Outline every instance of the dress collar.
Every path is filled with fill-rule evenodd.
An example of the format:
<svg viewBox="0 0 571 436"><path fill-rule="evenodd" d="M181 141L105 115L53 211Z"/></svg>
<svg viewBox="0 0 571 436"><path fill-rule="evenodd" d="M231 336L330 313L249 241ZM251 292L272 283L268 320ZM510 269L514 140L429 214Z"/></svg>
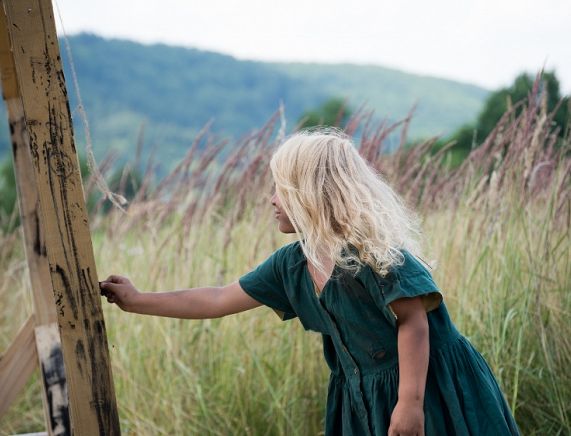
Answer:
<svg viewBox="0 0 571 436"><path fill-rule="evenodd" d="M289 266L289 269L294 269L300 266L301 265L305 265L307 262L307 260L304 253L303 252L300 241L297 241L293 243L295 244L294 251L295 255L293 263Z"/></svg>

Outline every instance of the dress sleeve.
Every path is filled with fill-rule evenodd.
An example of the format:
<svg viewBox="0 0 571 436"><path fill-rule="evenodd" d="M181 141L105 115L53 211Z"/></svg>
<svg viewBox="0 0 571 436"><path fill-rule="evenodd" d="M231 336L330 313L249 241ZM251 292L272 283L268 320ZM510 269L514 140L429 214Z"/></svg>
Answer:
<svg viewBox="0 0 571 436"><path fill-rule="evenodd" d="M382 284L381 288L383 304L389 306L392 302L401 298L410 298L420 296L427 312L437 309L442 301L442 295L440 290L434 281L431 274L427 269L419 260L406 250L403 250L404 264L394 267L387 277L386 284Z"/></svg>
<svg viewBox="0 0 571 436"><path fill-rule="evenodd" d="M289 301L284 284L284 280L283 273L286 260L285 246L276 251L254 269L239 278L239 283L241 287L246 293L259 302L273 309L283 321L293 318L297 316Z"/></svg>

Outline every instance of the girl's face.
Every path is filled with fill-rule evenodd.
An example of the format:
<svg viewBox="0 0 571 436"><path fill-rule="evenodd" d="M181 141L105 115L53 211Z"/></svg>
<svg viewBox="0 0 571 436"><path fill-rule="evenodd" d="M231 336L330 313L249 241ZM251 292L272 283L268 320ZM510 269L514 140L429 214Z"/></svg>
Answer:
<svg viewBox="0 0 571 436"><path fill-rule="evenodd" d="M289 233L295 233L295 229L292 224L289 218L283 209L282 209L280 200L276 192L274 190L274 194L271 198L271 203L274 207L275 211L275 217L278 221L278 228L280 232L288 234Z"/></svg>

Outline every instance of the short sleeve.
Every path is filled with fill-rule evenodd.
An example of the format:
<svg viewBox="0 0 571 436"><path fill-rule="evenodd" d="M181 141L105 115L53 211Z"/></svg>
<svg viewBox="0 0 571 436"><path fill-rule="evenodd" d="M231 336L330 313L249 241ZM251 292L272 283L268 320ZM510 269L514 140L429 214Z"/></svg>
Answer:
<svg viewBox="0 0 571 436"><path fill-rule="evenodd" d="M273 309L282 320L288 320L297 316L289 301L284 284L283 272L287 260L286 245L276 251L260 264L253 270L240 277L239 282L240 286L246 293L259 302Z"/></svg>
<svg viewBox="0 0 571 436"><path fill-rule="evenodd" d="M384 304L389 305L394 301L403 298L421 297L425 308L427 312L436 309L442 301L442 295L440 290L434 281L430 273L427 269L419 260L406 250L403 250L404 262L402 265L395 266L389 274L391 278L388 285L383 289Z"/></svg>

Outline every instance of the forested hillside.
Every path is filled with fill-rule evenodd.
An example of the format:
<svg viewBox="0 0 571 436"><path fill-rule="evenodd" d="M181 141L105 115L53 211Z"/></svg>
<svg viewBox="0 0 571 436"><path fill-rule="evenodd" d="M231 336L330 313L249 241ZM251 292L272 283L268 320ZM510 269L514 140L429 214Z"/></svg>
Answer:
<svg viewBox="0 0 571 436"><path fill-rule="evenodd" d="M109 149L119 150L123 155L134 148L141 125L145 123L145 144L160 147L161 159L167 167L184 153L194 135L209 120L214 120L213 131L226 135L240 136L263 124L278 107L280 101L284 102L289 126L293 126L302 114L332 96L346 98L352 108L365 104L379 116L394 119L403 117L414 104L419 103L411 129L411 137L448 133L460 125L474 119L488 91L474 86L435 78L418 76L376 66L289 64L280 64L237 60L231 56L185 48L162 45L144 45L124 40L110 40L87 34L80 34L69 38L82 96L89 119L96 154L99 158ZM62 49L72 109L76 107L77 101L71 82L68 59L62 40ZM0 157L5 156L8 149L7 124L1 123ZM73 111L77 138L80 143L84 140L78 113Z"/></svg>

